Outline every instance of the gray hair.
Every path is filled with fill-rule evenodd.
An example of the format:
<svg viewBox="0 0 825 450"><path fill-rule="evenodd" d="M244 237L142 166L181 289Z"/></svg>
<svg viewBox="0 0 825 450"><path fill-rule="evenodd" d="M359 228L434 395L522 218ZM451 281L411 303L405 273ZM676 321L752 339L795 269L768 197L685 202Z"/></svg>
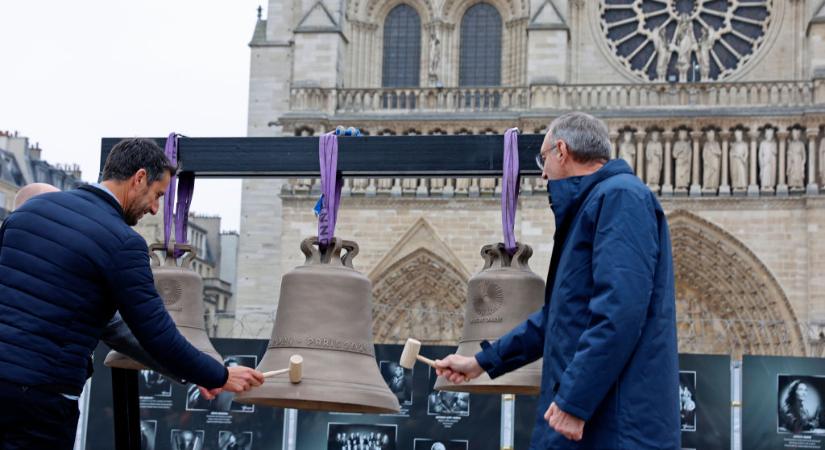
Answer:
<svg viewBox="0 0 825 450"><path fill-rule="evenodd" d="M584 163L599 160L610 160L611 145L609 140L608 129L604 122L588 114L579 112L572 112L560 116L551 122L549 129L554 139L562 140L566 143L573 157L576 161Z"/></svg>

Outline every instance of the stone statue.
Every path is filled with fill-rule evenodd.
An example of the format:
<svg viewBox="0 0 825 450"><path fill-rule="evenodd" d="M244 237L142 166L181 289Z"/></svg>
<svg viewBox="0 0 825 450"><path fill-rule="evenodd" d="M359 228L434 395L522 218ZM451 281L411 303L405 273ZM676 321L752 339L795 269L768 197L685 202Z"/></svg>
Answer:
<svg viewBox="0 0 825 450"><path fill-rule="evenodd" d="M688 139L688 132L685 128L678 131L678 137L673 146L673 157L676 161L675 170L675 187L678 189L685 189L689 186L691 179L692 150L690 141Z"/></svg>
<svg viewBox="0 0 825 450"><path fill-rule="evenodd" d="M662 81L666 81L667 71L668 66L673 48L667 37L667 31L665 26L661 26L659 29L651 34L651 38L656 54L656 62L657 80Z"/></svg>
<svg viewBox="0 0 825 450"><path fill-rule="evenodd" d="M731 145L730 152L730 163L731 185L736 190L745 190L748 185L748 156L749 152L748 143L744 141L743 133L743 129L736 129L734 132L734 141Z"/></svg>
<svg viewBox="0 0 825 450"><path fill-rule="evenodd" d="M825 186L825 137L820 141L819 154L819 162L820 184Z"/></svg>
<svg viewBox="0 0 825 450"><path fill-rule="evenodd" d="M776 165L777 161L777 143L774 138L775 130L769 127L765 129L765 135L759 146L758 157L760 172L760 185L762 189L773 189L776 184L776 179L777 169Z"/></svg>
<svg viewBox="0 0 825 450"><path fill-rule="evenodd" d="M662 168L663 148L660 138L661 134L659 130L652 130L649 142L647 144L645 149L646 169L646 181L649 186L658 186L660 183L660 176Z"/></svg>
<svg viewBox="0 0 825 450"><path fill-rule="evenodd" d="M708 190L713 189L718 189L720 182L721 148L719 142L716 138L716 132L713 128L706 131L706 140L704 144L702 153L703 167L703 187Z"/></svg>
<svg viewBox="0 0 825 450"><path fill-rule="evenodd" d="M686 82L688 71L691 65L691 54L696 48L696 39L691 26L691 22L688 14L684 13L679 16L675 37L677 57L677 62L676 66L679 74L679 82Z"/></svg>
<svg viewBox="0 0 825 450"><path fill-rule="evenodd" d="M437 80L438 76L438 68L440 61L440 40L434 27L430 35L430 50L429 57L430 55L429 74L433 80Z"/></svg>
<svg viewBox="0 0 825 450"><path fill-rule="evenodd" d="M714 42L709 33L707 28L703 28L697 46L697 59L700 69L701 81L710 81L710 76L711 50Z"/></svg>
<svg viewBox="0 0 825 450"><path fill-rule="evenodd" d="M787 150L787 166L786 170L787 178L787 184L792 188L804 188L805 179L806 147L801 137L801 131L798 127L791 130L791 140L788 145Z"/></svg>
<svg viewBox="0 0 825 450"><path fill-rule="evenodd" d="M636 147L632 140L632 131L627 130L623 132L623 140L619 147L619 156L626 161L635 173Z"/></svg>

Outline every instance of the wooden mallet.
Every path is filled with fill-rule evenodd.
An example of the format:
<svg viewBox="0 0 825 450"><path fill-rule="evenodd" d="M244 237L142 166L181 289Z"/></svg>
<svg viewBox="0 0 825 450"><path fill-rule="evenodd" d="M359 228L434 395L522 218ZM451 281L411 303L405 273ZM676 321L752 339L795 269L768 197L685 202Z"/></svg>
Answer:
<svg viewBox="0 0 825 450"><path fill-rule="evenodd" d="M435 362L434 361L419 354L421 346L420 341L410 338L408 338L404 346L400 359L399 364L406 369L412 369L417 359L418 360L436 370ZM469 381L469 377L465 377L465 381Z"/></svg>
<svg viewBox="0 0 825 450"><path fill-rule="evenodd" d="M263 374L264 378L268 378L282 374L288 373L290 382L294 384L300 383L302 379L302 369L303 359L301 355L295 354L290 357L289 364L289 368L265 372Z"/></svg>

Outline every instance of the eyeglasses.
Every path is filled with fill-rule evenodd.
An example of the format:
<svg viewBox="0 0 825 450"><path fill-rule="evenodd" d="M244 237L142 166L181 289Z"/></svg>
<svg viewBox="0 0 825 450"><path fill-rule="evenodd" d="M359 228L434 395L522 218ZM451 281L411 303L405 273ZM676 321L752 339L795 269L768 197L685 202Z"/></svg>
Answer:
<svg viewBox="0 0 825 450"><path fill-rule="evenodd" d="M535 157L535 161L540 170L544 171L546 160L546 158L539 152ZM551 153L557 149L557 143L555 143L551 148L548 154Z"/></svg>

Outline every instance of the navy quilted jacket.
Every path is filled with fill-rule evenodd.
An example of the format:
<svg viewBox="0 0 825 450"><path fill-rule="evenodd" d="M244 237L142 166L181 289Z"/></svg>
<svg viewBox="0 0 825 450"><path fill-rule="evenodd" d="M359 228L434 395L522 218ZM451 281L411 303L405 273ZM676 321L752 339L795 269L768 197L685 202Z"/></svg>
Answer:
<svg viewBox="0 0 825 450"><path fill-rule="evenodd" d="M556 228L544 308L536 312L525 322L493 344L484 343L476 358L492 378L543 357L542 386L530 450L678 450L680 446L677 339L673 269L669 231L664 213L655 196L634 174L626 161L617 158L589 176L573 177L549 183ZM553 401L564 411L587 421L581 442L570 441L550 428L543 415Z"/></svg>
<svg viewBox="0 0 825 450"><path fill-rule="evenodd" d="M79 394L91 370L90 356L110 318L118 310L141 344L153 357L171 371L194 383L210 388L223 386L228 373L221 364L198 351L179 334L155 288L145 240L124 222L120 205L107 193L95 187L85 186L77 190L45 194L34 197L9 216L0 229L0 380L66 394Z"/></svg>

